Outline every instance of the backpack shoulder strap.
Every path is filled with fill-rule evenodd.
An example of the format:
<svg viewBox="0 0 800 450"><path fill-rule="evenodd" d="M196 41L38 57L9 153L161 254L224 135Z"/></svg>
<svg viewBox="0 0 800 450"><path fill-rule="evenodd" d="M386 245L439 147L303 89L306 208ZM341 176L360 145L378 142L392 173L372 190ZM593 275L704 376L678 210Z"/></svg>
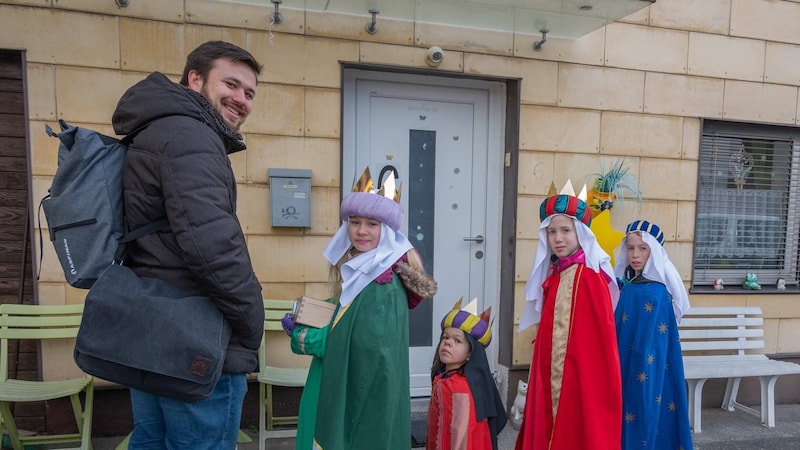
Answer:
<svg viewBox="0 0 800 450"><path fill-rule="evenodd" d="M142 237L156 232L168 227L169 223L167 217L154 222L147 224L125 233L119 243L128 243Z"/></svg>
<svg viewBox="0 0 800 450"><path fill-rule="evenodd" d="M127 254L127 244L142 237L156 232L166 228L169 226L169 222L167 218L163 218L155 222L152 222L137 228L129 232L127 230L119 241L115 252L114 259L114 263L121 263L125 258Z"/></svg>
<svg viewBox="0 0 800 450"><path fill-rule="evenodd" d="M147 123L135 129L120 139L120 142L126 146L130 144L130 143L134 138L134 137L150 125Z"/></svg>

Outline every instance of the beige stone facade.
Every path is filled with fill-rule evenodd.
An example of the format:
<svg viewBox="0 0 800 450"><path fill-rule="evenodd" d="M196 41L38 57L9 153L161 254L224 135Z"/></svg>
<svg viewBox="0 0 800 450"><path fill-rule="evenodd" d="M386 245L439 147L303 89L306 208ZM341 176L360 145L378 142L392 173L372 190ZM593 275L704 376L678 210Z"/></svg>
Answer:
<svg viewBox="0 0 800 450"><path fill-rule="evenodd" d="M249 150L232 157L239 185L239 213L265 297L326 296L328 268L320 253L338 226L341 144L341 61L431 70L424 60L429 45L442 46L447 56L436 70L483 76L521 78L517 209L514 301L500 304L514 309L514 323L503 325L516 328L524 301L523 290L536 246L539 204L550 185L598 171L600 156L625 156L632 162L644 199L639 210L625 210L612 219L617 230L636 216L648 217L664 228L667 250L688 284L691 277L701 118L800 126L800 1L762 0L662 0L576 40L550 39L539 53L530 45L538 36L425 26L380 18L380 31L373 35L364 31L365 17L283 9L284 23L270 26L271 6L211 0L132 0L127 8L118 8L112 0L0 0L0 48L25 50L30 157L34 201L43 198L56 169L57 142L44 134L44 126L62 119L111 133L110 116L124 90L152 71L162 71L177 81L187 52L206 40L224 39L249 49L264 65L252 115L243 128ZM755 305L763 308L766 320L767 353L800 353L800 298L796 295L752 295L691 295L693 305ZM307 229L280 229L269 226L268 167L294 167L299 160L312 170L312 226ZM81 303L86 292L65 285L53 249L45 244L38 293L40 303ZM498 345L512 348L511 367L530 363L533 327Z"/></svg>

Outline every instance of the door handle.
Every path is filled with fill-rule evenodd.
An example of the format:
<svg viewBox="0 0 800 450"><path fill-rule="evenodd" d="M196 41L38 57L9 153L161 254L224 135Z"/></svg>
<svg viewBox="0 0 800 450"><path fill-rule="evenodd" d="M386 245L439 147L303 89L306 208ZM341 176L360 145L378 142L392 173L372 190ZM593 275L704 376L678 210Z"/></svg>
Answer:
<svg viewBox="0 0 800 450"><path fill-rule="evenodd" d="M473 237L467 237L463 238L464 241L475 242L479 244L484 242L484 237L481 235L477 235Z"/></svg>

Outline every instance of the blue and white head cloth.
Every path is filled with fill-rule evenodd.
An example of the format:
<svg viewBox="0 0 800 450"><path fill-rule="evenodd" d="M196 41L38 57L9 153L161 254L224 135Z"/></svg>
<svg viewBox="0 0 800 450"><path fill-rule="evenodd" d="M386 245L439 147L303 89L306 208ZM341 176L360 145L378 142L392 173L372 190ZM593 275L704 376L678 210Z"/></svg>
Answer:
<svg viewBox="0 0 800 450"><path fill-rule="evenodd" d="M644 232L648 233L656 239L659 244L663 246L664 240L664 234L660 227L654 223L650 222L646 220L641 220L639 219L632 222L626 226L626 235L632 232L637 231Z"/></svg>
<svg viewBox="0 0 800 450"><path fill-rule="evenodd" d="M625 272L629 264L626 248L628 235L635 232L640 234L643 240L650 248L650 256L641 273L644 278L664 284L672 298L674 315L679 323L682 316L690 306L687 292L680 275L676 268L669 258L663 246L664 238L663 232L657 224L644 220L637 220L626 226L626 234L621 243L615 263L615 276L621 279L625 277Z"/></svg>

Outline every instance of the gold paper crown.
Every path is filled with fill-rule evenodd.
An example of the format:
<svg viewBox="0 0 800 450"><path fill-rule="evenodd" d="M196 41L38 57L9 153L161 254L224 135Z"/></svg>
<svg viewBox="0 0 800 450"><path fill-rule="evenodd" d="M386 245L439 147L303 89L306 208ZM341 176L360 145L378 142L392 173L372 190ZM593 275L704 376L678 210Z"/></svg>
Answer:
<svg viewBox="0 0 800 450"><path fill-rule="evenodd" d="M562 195L569 195L577 198L582 201L586 202L588 194L586 185L585 183L581 191L576 197L573 186L570 179L568 179L559 194ZM554 182L551 181L551 184L548 190L547 197L551 197L556 195L556 190Z"/></svg>
<svg viewBox="0 0 800 450"><path fill-rule="evenodd" d="M377 220L387 225L394 230L398 231L403 222L404 212L399 202L400 192L395 187L395 181L394 172L390 174L380 188L376 191L368 166L354 186L353 191L343 199L340 211L340 216L343 221L354 216L366 217ZM383 172L380 177L383 178Z"/></svg>
<svg viewBox="0 0 800 450"><path fill-rule="evenodd" d="M400 203L401 190L397 183L394 175L394 171L390 171L389 175L383 182L380 188L376 192L373 180L370 173L369 167L368 165L356 183L354 183L352 192L359 192L370 193L380 195Z"/></svg>

